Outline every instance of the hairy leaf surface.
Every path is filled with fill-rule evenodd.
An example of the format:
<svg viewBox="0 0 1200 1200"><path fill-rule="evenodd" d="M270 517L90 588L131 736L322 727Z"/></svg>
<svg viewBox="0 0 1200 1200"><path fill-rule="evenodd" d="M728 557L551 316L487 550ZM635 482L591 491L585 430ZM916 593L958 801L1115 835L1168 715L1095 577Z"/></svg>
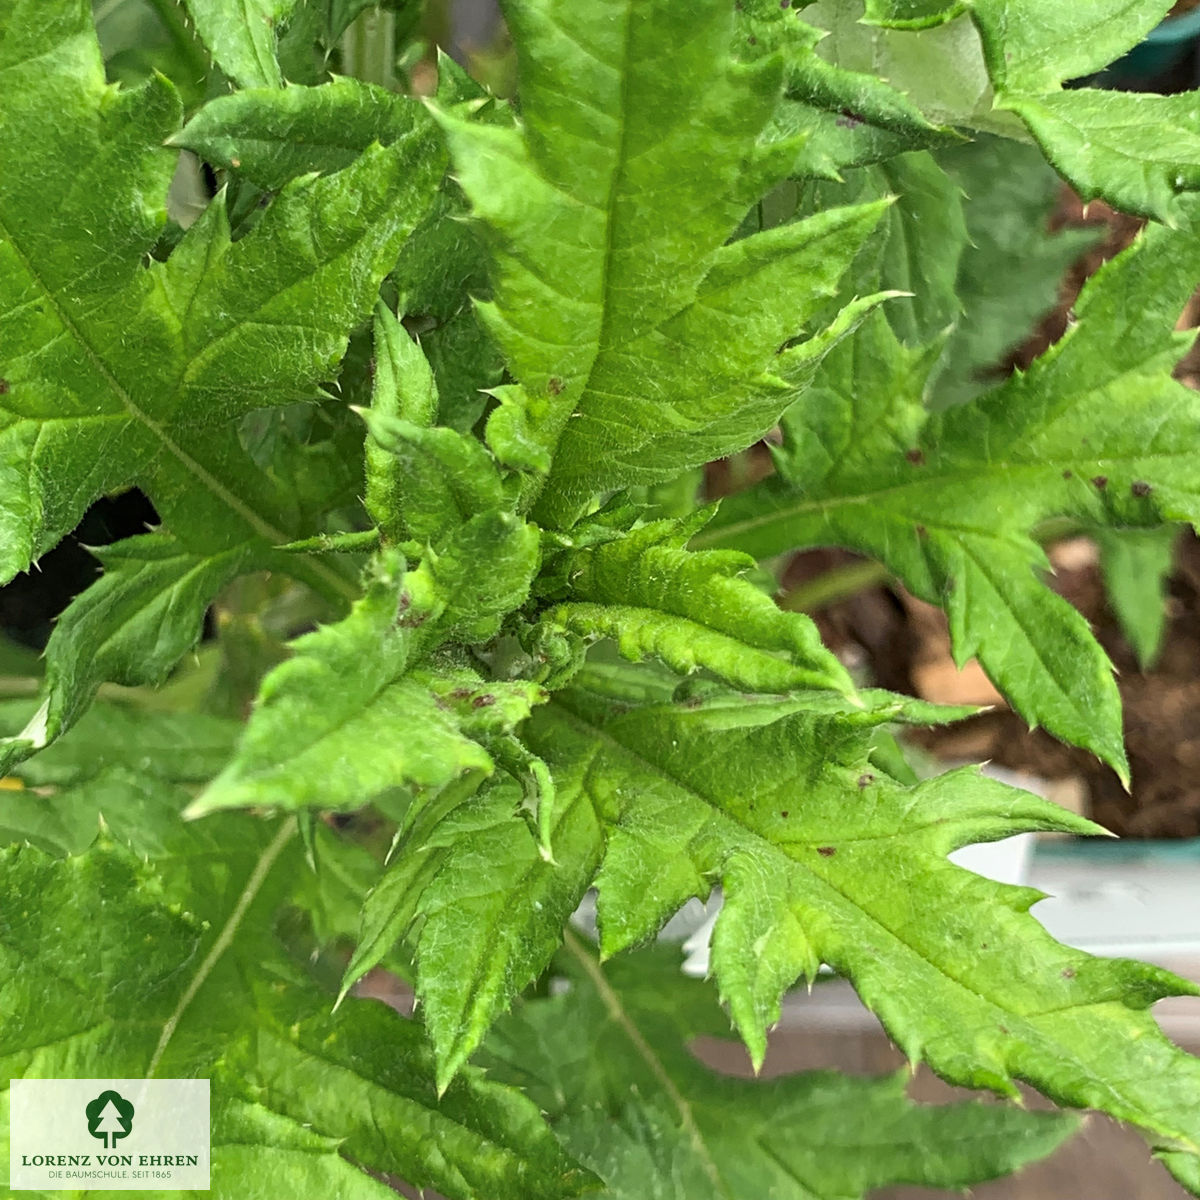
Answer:
<svg viewBox="0 0 1200 1200"><path fill-rule="evenodd" d="M210 100L169 143L190 149L212 164L237 172L264 190L275 191L297 177L309 173L329 174L346 168L375 142L385 145L409 143L428 151L430 117L418 101L357 80L340 78L316 87L290 86L281 90L250 88Z"/></svg>
<svg viewBox="0 0 1200 1200"><path fill-rule="evenodd" d="M4 851L0 957L3 968L0 1056L7 1076L214 1076L213 1174L221 1195L251 1195L267 1166L276 1170L271 1187L328 1188L331 1194L378 1198L381 1189L361 1168L394 1173L457 1198L528 1197L530 1187L553 1197L579 1194L588 1178L565 1158L529 1102L473 1073L459 1080L439 1103L434 1090L429 1053L420 1027L374 1002L354 1001L330 1018L327 999L288 964L269 920L304 867L292 821L272 826L236 815L189 828L173 823L173 839L153 865L106 841L82 857L55 861L30 848Z"/></svg>
<svg viewBox="0 0 1200 1200"><path fill-rule="evenodd" d="M901 1182L948 1188L964 1186L1011 1170L1052 1150L1075 1128L1070 1118L973 1103L939 1108L914 1104L905 1097L905 1074L873 1079L816 1071L753 1082L718 1074L700 1063L688 1045L691 1038L728 1036L728 1022L708 985L681 977L677 951L666 947L600 965L578 937L570 933L559 962L572 987L564 995L526 1002L500 1024L485 1047L491 1076L520 1086L539 1102L564 1143L606 1181L605 1200L735 1200L752 1195L791 1200L858 1200L874 1188Z"/></svg>
<svg viewBox="0 0 1200 1200"><path fill-rule="evenodd" d="M880 213L878 206L826 213L811 221L724 245L751 203L785 169L782 154L755 148L780 92L778 60L738 67L728 59L733 10L714 0L684 10L663 0L601 8L536 1L513 6L509 16L520 50L522 127L513 130L444 116L457 176L490 234L496 259L495 299L478 309L519 384L496 393L502 403L488 425L489 442L501 461L548 475L537 512L551 524L571 523L593 493L625 484L653 482L750 443L772 426L793 392L773 362L782 343L798 334ZM676 47L671 71L659 71L656 60L667 43Z"/></svg>
<svg viewBox="0 0 1200 1200"><path fill-rule="evenodd" d="M620 539L567 554L557 568L567 580L567 599L545 612L542 621L588 639L613 638L624 656L636 661L652 654L683 675L703 667L748 692L782 692L804 688L829 688L848 693L854 690L845 668L821 643L817 629L806 615L782 612L771 599L742 576L754 559L733 552L689 552L683 548L694 532L706 522L709 514L703 511L687 522L661 521L638 527Z"/></svg>
<svg viewBox="0 0 1200 1200"><path fill-rule="evenodd" d="M787 415L788 446L779 458L780 476L730 501L695 544L736 546L765 557L794 546L838 544L861 550L887 563L916 594L947 608L958 662L975 655L1026 719L1091 750L1124 773L1118 698L1109 664L1078 613L1037 581L1032 568L1048 564L1029 531L1047 517L1069 515L1093 524L1150 526L1200 517L1200 502L1190 439L1198 408L1196 395L1168 375L1183 346L1171 327L1200 270L1200 241L1153 230L1091 280L1076 306L1078 324L1028 370L971 403L929 417L920 404L929 357L901 349L878 318L856 342L830 359L819 392Z"/></svg>
<svg viewBox="0 0 1200 1200"><path fill-rule="evenodd" d="M0 771L10 770L14 764L55 740L84 713L103 681L130 686L162 683L175 665L200 637L205 613L220 588L254 562L253 547L242 546L208 557L190 554L166 534L146 534L95 551L105 569L101 578L69 605L56 624L46 650L47 663L41 705L20 734L0 740Z"/></svg>
<svg viewBox="0 0 1200 1200"><path fill-rule="evenodd" d="M487 788L459 806L434 806L418 813L402 832L387 871L365 901L360 941L345 976L344 990L380 960L399 941L411 936L417 967L417 990L437 1057L439 1087L444 1087L476 1048L491 1025L527 984L543 971L560 944L563 926L592 882L603 849L599 816L589 799L574 791L570 804L556 806L550 838L554 858L548 858L525 822L513 818L518 794L509 786Z"/></svg>
<svg viewBox="0 0 1200 1200"><path fill-rule="evenodd" d="M558 772L562 803L573 802L573 787L620 814L607 828L605 861L598 879L601 949L606 955L650 938L687 899L722 883L726 900L712 937L715 980L756 1063L762 1061L766 1029L778 1019L780 994L802 973L812 977L822 961L847 976L904 1051L955 1083L1015 1094L1013 1078L1025 1079L1064 1105L1097 1108L1137 1125L1194 1167L1200 1147L1200 1062L1165 1040L1147 1009L1165 994L1197 994L1200 988L1156 967L1128 961L1095 959L1057 944L1026 911L1041 894L994 883L951 864L945 855L962 845L1042 828L1095 833L1092 823L964 767L907 788L870 766L870 729L888 718L876 710L851 714L801 698L752 702L728 693L698 703L643 703L640 683L619 703L620 688L609 674L597 690L581 685L562 692L531 720L531 741Z"/></svg>
<svg viewBox="0 0 1200 1200"><path fill-rule="evenodd" d="M445 617L478 620L478 613L461 594L448 602L424 572L405 573L402 555L386 552L372 567L363 597L344 620L302 637L295 644L296 655L276 668L264 681L254 712L231 763L188 810L193 817L221 808L262 805L278 808L356 809L387 789L406 786L435 793L463 775L493 771L492 758L471 734L493 722L506 732L527 715L541 693L535 685L518 681L485 687L481 678L467 671L459 688L466 712L455 711L453 690L439 686L439 672L419 665L430 634Z"/></svg>
<svg viewBox="0 0 1200 1200"><path fill-rule="evenodd" d="M188 11L200 36L217 64L230 78L243 87L280 87L283 83L276 55L277 29L297 5L298 0L186 0Z"/></svg>
<svg viewBox="0 0 1200 1200"><path fill-rule="evenodd" d="M160 145L176 126L179 108L170 85L158 77L138 93L107 93L96 41L80 8L75 23L44 21L31 57L5 64L0 97L0 343L0 440L5 484L0 504L0 575L9 579L71 530L93 498L135 482L149 494L171 531L194 553L215 554L248 541L280 544L297 536L297 501L284 485L257 469L239 441L237 421L252 408L314 398L345 350L347 333L371 308L380 281L428 202L438 173L437 155L418 154L415 147L375 148L332 177L297 180L284 190L245 238L231 243L224 201L218 196L165 263L144 264L160 230L173 156ZM46 135L29 141L19 134L28 127L44 128ZM60 198L47 206L48 189Z"/></svg>

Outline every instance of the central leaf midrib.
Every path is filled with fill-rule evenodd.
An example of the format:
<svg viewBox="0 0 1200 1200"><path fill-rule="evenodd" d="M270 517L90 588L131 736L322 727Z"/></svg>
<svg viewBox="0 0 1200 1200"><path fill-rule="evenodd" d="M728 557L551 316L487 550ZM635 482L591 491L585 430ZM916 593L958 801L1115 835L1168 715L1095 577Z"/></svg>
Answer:
<svg viewBox="0 0 1200 1200"><path fill-rule="evenodd" d="M595 350L579 393L579 404L590 394L593 376L609 345L614 317L611 283L612 265L616 250L616 202L625 176L630 79L629 67L634 39L634 21L631 2L624 6L625 21L620 59L617 68L619 78L617 135L613 153L615 163L607 192L600 206L604 221L604 239L601 268L600 321L595 337ZM535 502L554 472L554 462L573 407L571 411L558 414L548 450L552 467L534 497Z"/></svg>
<svg viewBox="0 0 1200 1200"><path fill-rule="evenodd" d="M170 437L165 427L143 410L62 304L57 294L40 275L0 215L0 235L12 249L28 275L46 298L64 329L84 352L96 371L132 418L144 426L190 475L266 542L276 545L290 541L287 534L266 521ZM313 569L345 596L353 594L343 577L332 571L318 560L312 564Z"/></svg>
<svg viewBox="0 0 1200 1200"><path fill-rule="evenodd" d="M758 515L715 526L696 535L688 545L692 549L725 548L742 535L800 518L822 514L835 509L879 505L884 497L900 495L907 491L931 487L937 489L947 482L978 481L981 475L997 470L1010 474L1047 473L1078 465L1083 456L1060 460L1040 460L1036 463L1002 462L977 463L872 490L802 500L803 489L797 485L794 490L795 500ZM1178 451L1128 455L1101 455L1087 461L1102 464L1136 462L1194 457L1191 452ZM930 516L922 522L932 528L996 537L992 530L953 525ZM905 513L885 510L890 516L916 524L918 519ZM777 476L771 476L765 483L792 487ZM732 499L738 499L751 493L743 492ZM755 485L755 492L764 485Z"/></svg>
<svg viewBox="0 0 1200 1200"><path fill-rule="evenodd" d="M721 1172L708 1147L689 1102L622 1003L619 995L609 983L603 972L568 927L564 931L564 946L576 959L595 989L611 1020L619 1027L666 1093L679 1115L682 1125L706 1175L723 1194L728 1194Z"/></svg>
<svg viewBox="0 0 1200 1200"><path fill-rule="evenodd" d="M296 817L290 817L283 822L272 840L262 851L226 919L204 958L181 995L173 1011L164 1023L146 1072L146 1079L153 1078L164 1054L181 1020L223 956L232 944L246 915L279 857L293 837L297 835L299 827Z"/></svg>
<svg viewBox="0 0 1200 1200"><path fill-rule="evenodd" d="M262 519L181 447L171 439L164 426L143 410L59 300L58 295L39 274L11 231L0 216L0 234L12 248L31 280L35 282L52 307L62 326L84 351L93 367L129 414L151 432L173 456L211 492L266 540L277 543L288 540L285 534Z"/></svg>
<svg viewBox="0 0 1200 1200"><path fill-rule="evenodd" d="M787 854L776 844L715 801L696 791L692 785L623 743L609 731L560 704L553 705L558 712L598 741L608 743L649 773L660 777L700 802L741 830L783 856L790 869L801 869L812 879L820 881L872 924L876 926L915 958L929 966L943 979L1006 1016L1031 1024L1041 1013L1027 1014L1008 1008L992 997L978 991L967 983L948 973L945 968L927 957L826 877L815 872ZM1077 1063L1090 1079L1102 1085L1114 1099L1154 1121L1154 1116L1141 1104L1126 1100L1111 1082L1098 1076L1079 1059L1076 1052L1055 1039L1053 1043L1061 1048L1062 1056ZM1171 1135L1192 1148L1191 1152L1200 1152L1190 1135L1176 1133ZM1038 1029L1039 1036L1046 1037L1043 1031ZM1068 1007L1089 1007L1082 1004Z"/></svg>

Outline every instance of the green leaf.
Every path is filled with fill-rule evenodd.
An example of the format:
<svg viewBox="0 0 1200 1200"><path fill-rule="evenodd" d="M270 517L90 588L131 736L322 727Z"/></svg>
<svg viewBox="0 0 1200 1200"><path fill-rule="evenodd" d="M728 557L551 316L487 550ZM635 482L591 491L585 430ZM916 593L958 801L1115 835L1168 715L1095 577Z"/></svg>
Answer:
<svg viewBox="0 0 1200 1200"><path fill-rule="evenodd" d="M240 723L199 713L156 712L137 705L101 701L93 704L67 734L25 763L10 766L10 771L31 786L61 786L81 782L111 768L124 768L132 772L141 771L173 782L190 783L204 782L217 773L233 749ZM28 701L4 701L0 703L0 731L16 733L28 723Z"/></svg>
<svg viewBox="0 0 1200 1200"><path fill-rule="evenodd" d="M83 857L54 861L31 849L3 851L0 933L0 1061L9 1077L199 1075L213 1078L215 1193L230 1198L282 1187L299 1196L314 1188L341 1196L381 1197L386 1193L364 1170L397 1174L461 1200L576 1196L589 1178L567 1160L531 1105L516 1093L468 1072L437 1100L429 1050L421 1028L376 1002L352 1001L329 1017L328 1000L288 962L270 927L295 877L305 870L292 821L274 827L237 815L189 828L173 821L173 840L154 864L105 841Z"/></svg>
<svg viewBox="0 0 1200 1200"><path fill-rule="evenodd" d="M426 359L390 308L381 302L377 307L373 326L374 364L371 411L376 420L385 418L400 419L423 426L432 425L437 409L437 387ZM368 437L365 450L366 472L366 508L372 519L384 534L393 540L403 540L408 534L404 514L405 498L420 492L409 486L400 461L372 437Z"/></svg>
<svg viewBox="0 0 1200 1200"><path fill-rule="evenodd" d="M389 309L381 305L375 321L376 366L371 409L363 413L370 432L367 448L367 509L385 534L398 541L408 536L443 549L448 536L473 517L509 508L495 462L477 439L447 427L430 427L438 407L437 386L427 360Z"/></svg>
<svg viewBox="0 0 1200 1200"><path fill-rule="evenodd" d="M209 163L237 172L264 190L277 191L294 178L310 173L329 174L348 167L374 143L409 145L414 153L429 154L430 118L421 102L354 79L337 79L316 87L251 88L213 99L197 112L183 129L169 138L170 144L193 150Z"/></svg>
<svg viewBox="0 0 1200 1200"><path fill-rule="evenodd" d="M1158 529L1098 529L1094 533L1100 552L1100 563L1107 595L1125 636L1133 648L1143 671L1152 668L1160 652L1166 628L1166 585L1172 569L1173 547L1179 536L1178 527L1166 526Z"/></svg>
<svg viewBox="0 0 1200 1200"><path fill-rule="evenodd" d="M5 68L0 102L0 370L0 439L5 483L0 504L0 577L8 579L72 530L93 498L136 482L148 493L166 524L192 554L213 555L245 543L282 544L303 533L297 498L253 463L239 440L237 422L253 408L315 398L345 350L348 331L368 313L402 240L419 219L440 172L437 154L413 154L413 147L374 148L336 175L296 180L281 192L249 234L231 243L224 201L217 198L165 263L145 264L162 228L164 201L175 155L160 147L177 125L178 105L169 83L154 78L138 93L108 92L95 39L80 8L69 34L58 20L39 22L41 40L28 51L39 56ZM344 595L347 585L317 563L329 590ZM36 140L22 136L31 127L45 131Z"/></svg>
<svg viewBox="0 0 1200 1200"><path fill-rule="evenodd" d="M505 390L488 426L488 441L501 462L549 473L537 512L549 524L570 524L594 493L626 484L653 482L752 442L773 424L793 391L772 369L779 346L799 333L879 214L878 206L826 215L725 245L752 202L785 168L782 154L753 149L779 97L781 78L777 60L736 68L727 57L733 18L731 6L708 0L685 11L664 0L605 9L536 0L508 14L521 54L522 128L500 128L443 114L457 176L491 238L496 261L495 298L478 309L520 386ZM659 65L662 45L676 47L670 71Z"/></svg>
<svg viewBox="0 0 1200 1200"><path fill-rule="evenodd" d="M489 297L486 253L477 229L466 219L467 205L458 186L446 178L428 216L403 247L391 280L398 290L400 310L409 314L436 380L439 400L438 421L464 432L471 430L484 410L489 391L501 383L504 363L498 349L488 336L472 301ZM486 108L475 113L476 121L488 115Z"/></svg>
<svg viewBox="0 0 1200 1200"><path fill-rule="evenodd" d="M961 14L967 8L968 0L865 0L864 22L892 28L917 30L937 26Z"/></svg>
<svg viewBox="0 0 1200 1200"><path fill-rule="evenodd" d="M786 76L785 98L776 110L770 130L772 137L790 141L795 149L793 176L814 176L838 181L841 169L886 160L903 151L954 142L960 137L952 129L932 123L909 98L870 71L848 69L827 60L817 46L825 32L797 20L797 8L781 6L777 0L745 0L738 9L735 46L740 56L753 60L778 51L784 54Z"/></svg>
<svg viewBox="0 0 1200 1200"><path fill-rule="evenodd" d="M444 640L453 638L468 643L485 642L496 636L504 618L522 605L529 596L531 583L540 565L540 537L536 527L505 511L480 513L453 532L428 560L428 575L438 595L445 598L444 607L431 626L430 635Z"/></svg>
<svg viewBox="0 0 1200 1200"><path fill-rule="evenodd" d="M27 843L52 856L61 857L82 853L99 835L97 812L73 802L77 798L68 794L66 803L58 803L58 796L51 799L30 790L12 788L7 784L0 792L0 845Z"/></svg>
<svg viewBox="0 0 1200 1200"><path fill-rule="evenodd" d="M980 31L992 79L998 91L1033 94L1055 91L1062 81L1080 78L1104 68L1138 43L1162 20L1171 5L1170 0L1089 0L1088 4L1064 5L1048 4L1038 0L968 0L973 18Z"/></svg>
<svg viewBox="0 0 1200 1200"><path fill-rule="evenodd" d="M768 1196L798 1200L855 1200L877 1187L900 1182L936 1187L960 1187L1008 1172L1049 1153L1078 1127L1071 1117L975 1103L936 1107L915 1104L905 1097L906 1072L878 1079L816 1071L753 1082L721 1075L700 1064L688 1045L693 1038L727 1036L728 1022L708 985L682 977L676 950L665 947L600 965L575 935L569 933L560 963L571 985L565 995L527 1001L499 1025L485 1047L490 1076L522 1087L541 1105L564 1144L608 1183L605 1198L676 1200Z"/></svg>
<svg viewBox="0 0 1200 1200"><path fill-rule="evenodd" d="M926 399L932 408L945 408L972 398L988 386L1007 353L1021 344L1040 318L1056 306L1061 281L1071 263L1098 240L1099 232L1086 229L1049 232L1046 225L1060 195L1062 181L1033 145L986 136L966 146L938 153L939 162L963 192L968 241L959 263L956 291L963 315L948 339Z"/></svg>
<svg viewBox="0 0 1200 1200"><path fill-rule="evenodd" d="M423 577L405 575L402 556L386 551L374 564L363 595L346 618L295 641L295 656L274 669L263 682L254 712L231 763L187 811L193 817L219 809L252 805L294 810L299 808L356 809L387 789L401 786L438 791L467 773L491 773L492 757L463 730L463 723L431 687L432 677L425 671L413 672L427 629L437 624L437 611L452 611L436 595L422 596ZM526 716L537 695L536 687L519 684L496 684L518 698L509 723Z"/></svg>
<svg viewBox="0 0 1200 1200"><path fill-rule="evenodd" d="M0 739L0 772L8 772L17 762L54 741L83 715L103 681L132 687L161 684L178 661L199 640L207 608L223 586L253 565L253 550L245 545L206 558L188 553L169 535L156 533L135 537L93 551L105 569L103 576L69 605L57 622L47 646L42 704L24 729L13 737Z"/></svg>
<svg viewBox="0 0 1200 1200"><path fill-rule="evenodd" d="M710 515L703 512L687 522L659 521L638 527L619 540L567 553L558 568L567 581L567 598L546 611L542 622L589 639L613 637L625 657L638 661L652 654L683 675L704 667L736 687L755 692L783 692L803 688L829 688L851 694L854 688L844 667L822 644L816 626L803 614L784 612L742 575L755 561L744 554L724 552L689 553L683 546Z"/></svg>
<svg viewBox="0 0 1200 1200"><path fill-rule="evenodd" d="M571 804L556 806L550 838L554 857L550 861L526 823L513 817L518 795L512 786L486 788L462 804L422 809L396 846L390 866L364 904L362 934L343 983L343 992L401 940L410 937L417 966L416 991L436 1053L438 1088L446 1087L480 1043L493 1021L546 967L561 941L562 929L593 880L603 847L599 816L590 799L573 790Z"/></svg>
<svg viewBox="0 0 1200 1200"><path fill-rule="evenodd" d="M1149 216L1169 224L1177 223L1177 196L1200 189L1200 117L1193 92L1166 96L1111 92L1082 88L1036 96L1003 96L1001 105L1023 118L1052 164L1086 200L1100 196L1122 211Z"/></svg>
<svg viewBox="0 0 1200 1200"><path fill-rule="evenodd" d="M912 294L913 300L900 299L883 309L901 342L920 345L945 334L960 317L961 303L956 291L957 269L968 242L961 191L929 152L901 154L880 165L847 173L844 184L814 183L805 194L805 208L815 212L836 204L859 203L891 196L896 198L848 271L842 299L847 302L855 295L885 287Z"/></svg>
<svg viewBox="0 0 1200 1200"><path fill-rule="evenodd" d="M435 544L474 516L504 507L504 496L498 471L488 452L477 439L445 427L426 428L405 420L366 412L366 418L373 440L394 459L397 478L404 480L406 500L402 507L405 528L410 536Z"/></svg>
<svg viewBox="0 0 1200 1200"><path fill-rule="evenodd" d="M860 20L865 8L858 0L820 0L803 8L804 20L828 34L817 46L817 53L840 69L861 77L885 79L889 88L906 98L907 103L936 128L957 127L1020 136L1022 127L1011 116L994 111L995 94L979 33L968 17L963 16L919 30L887 28Z"/></svg>
<svg viewBox="0 0 1200 1200"><path fill-rule="evenodd" d="M480 1200L527 1200L529 1196L572 1197L593 1189L594 1177L571 1162L547 1130L538 1110L516 1091L469 1071L437 1093L430 1074L431 1058L423 1030L377 1003L350 1002L331 1017L326 1007L292 998L269 1006L271 1027L247 1056L247 1066L269 1079L271 1099L304 1125L338 1136L341 1151L352 1160L410 1181L420 1180L445 1195Z"/></svg>
<svg viewBox="0 0 1200 1200"><path fill-rule="evenodd" d="M1016 1095L1013 1078L1025 1079L1062 1105L1098 1108L1139 1127L1193 1166L1200 1151L1200 1062L1168 1043L1147 1009L1159 997L1200 992L1200 988L1154 966L1097 958L1057 945L1026 910L1041 894L992 882L949 863L946 854L963 845L1041 829L1097 833L1098 827L1049 803L963 768L907 788L870 767L871 727L889 719L881 713L809 709L806 697L748 704L738 693L717 694L699 704L643 703L638 680L624 691L610 674L593 691L589 676L532 717L526 737L557 771L561 803L576 803L573 788L619 812L606 823L606 858L597 881L602 952L607 956L651 937L688 898L721 883L726 900L713 934L713 969L722 994L756 1064L762 1062L766 1029L778 1019L780 997L801 973L812 977L822 961L848 977L911 1060L922 1058L950 1082Z"/></svg>
<svg viewBox="0 0 1200 1200"><path fill-rule="evenodd" d="M277 28L296 6L298 0L186 0L187 8L197 32L209 50L215 63L240 87L281 87L283 82L276 57Z"/></svg>
<svg viewBox="0 0 1200 1200"><path fill-rule="evenodd" d="M1200 517L1194 455L1188 449L1197 418L1197 395L1169 377L1184 340L1171 329L1200 272L1200 240L1156 228L1097 274L1079 298L1076 326L1027 371L969 404L928 417L919 403L929 359L899 346L878 317L828 362L821 387L786 417L788 445L779 458L781 476L730 500L694 546L735 546L762 557L805 545L843 545L881 559L920 597L946 607L958 662L975 655L1021 715L1059 737L1092 750L1122 774L1126 769L1120 730L1119 699L1108 662L1079 613L1039 583L1031 568L1048 564L1029 531L1048 517L1071 516L1093 525L1151 526Z"/></svg>

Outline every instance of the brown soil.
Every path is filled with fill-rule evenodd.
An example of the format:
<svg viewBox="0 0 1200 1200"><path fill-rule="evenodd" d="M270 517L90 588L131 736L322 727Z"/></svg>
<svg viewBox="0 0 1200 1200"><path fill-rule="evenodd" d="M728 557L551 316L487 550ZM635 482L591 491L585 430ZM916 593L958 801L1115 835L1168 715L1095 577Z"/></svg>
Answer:
<svg viewBox="0 0 1200 1200"><path fill-rule="evenodd" d="M1169 17L1178 16L1190 11L1200 6L1200 0L1177 0L1167 15Z"/></svg>

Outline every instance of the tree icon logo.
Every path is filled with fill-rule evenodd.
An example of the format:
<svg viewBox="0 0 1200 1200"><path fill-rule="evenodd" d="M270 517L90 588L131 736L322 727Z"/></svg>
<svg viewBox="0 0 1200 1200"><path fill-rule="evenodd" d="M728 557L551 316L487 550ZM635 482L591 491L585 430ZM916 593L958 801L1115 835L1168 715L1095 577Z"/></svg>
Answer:
<svg viewBox="0 0 1200 1200"><path fill-rule="evenodd" d="M106 1090L85 1106L89 1133L94 1137L103 1140L106 1149L113 1149L116 1141L127 1136L131 1132L135 1110L134 1105L114 1090Z"/></svg>

